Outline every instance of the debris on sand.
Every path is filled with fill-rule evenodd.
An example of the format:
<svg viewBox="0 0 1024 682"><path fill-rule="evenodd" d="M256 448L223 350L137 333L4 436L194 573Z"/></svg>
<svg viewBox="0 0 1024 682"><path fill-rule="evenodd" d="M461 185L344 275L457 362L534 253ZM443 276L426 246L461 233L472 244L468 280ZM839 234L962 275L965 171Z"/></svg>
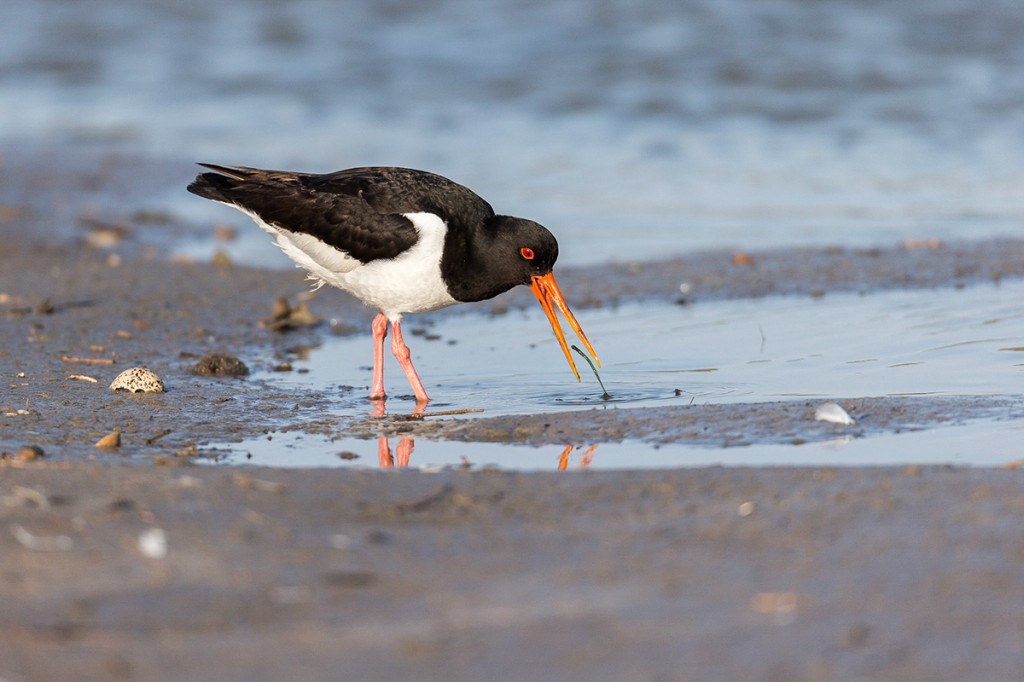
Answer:
<svg viewBox="0 0 1024 682"><path fill-rule="evenodd" d="M732 255L731 259L732 265L739 267L747 267L753 265L754 261L751 254L744 252L737 252Z"/></svg>
<svg viewBox="0 0 1024 682"><path fill-rule="evenodd" d="M249 369L241 360L233 356L215 353L207 353L195 364L188 368L189 373L201 376L230 376L241 377L249 374Z"/></svg>
<svg viewBox="0 0 1024 682"><path fill-rule="evenodd" d="M121 221L108 221L88 216L80 216L80 221L89 230L84 240L88 246L99 249L113 249L120 245L122 241L131 236L132 226L128 223Z"/></svg>
<svg viewBox="0 0 1024 682"><path fill-rule="evenodd" d="M114 364L115 358L92 357L85 357L62 355L61 362L91 364L100 365L110 365ZM135 368L139 370L143 368Z"/></svg>
<svg viewBox="0 0 1024 682"><path fill-rule="evenodd" d="M166 557L167 553L167 541L166 532L161 528L150 528L140 533L138 540L138 549L143 556L153 559L162 559Z"/></svg>
<svg viewBox="0 0 1024 682"><path fill-rule="evenodd" d="M901 243L901 247L906 250L934 250L943 248L944 245L942 240L934 238L927 238L925 239L909 239L905 240Z"/></svg>
<svg viewBox="0 0 1024 682"><path fill-rule="evenodd" d="M29 531L23 526L13 522L10 527L12 533L15 539L24 547L31 550L44 552L57 551L68 551L72 549L74 545L72 538L64 534L49 536L45 536L37 535Z"/></svg>
<svg viewBox="0 0 1024 682"><path fill-rule="evenodd" d="M841 406L834 402L827 402L818 406L815 411L815 419L819 421L823 421L845 425L852 425L856 423L855 421Z"/></svg>
<svg viewBox="0 0 1024 682"><path fill-rule="evenodd" d="M121 443L121 435L119 431L114 431L109 433L100 439L95 443L94 448L99 449L112 449L120 447Z"/></svg>
<svg viewBox="0 0 1024 682"><path fill-rule="evenodd" d="M114 391L122 390L134 393L142 392L147 393L157 393L164 392L164 385L159 376L147 368L143 367L134 367L121 372L110 385L110 389Z"/></svg>
<svg viewBox="0 0 1024 682"><path fill-rule="evenodd" d="M259 322L259 326L271 331L284 332L295 329L313 327L320 323L321 319L310 311L306 303L301 303L295 307L291 307L286 298L282 296L276 299L271 316Z"/></svg>
<svg viewBox="0 0 1024 682"><path fill-rule="evenodd" d="M44 451L39 445L29 445L20 448L14 455L14 460L21 462L35 461L41 459L45 456Z"/></svg>
<svg viewBox="0 0 1024 682"><path fill-rule="evenodd" d="M223 250L216 250L211 259L211 266L215 268L224 269L229 269L233 267L233 263L228 255Z"/></svg>

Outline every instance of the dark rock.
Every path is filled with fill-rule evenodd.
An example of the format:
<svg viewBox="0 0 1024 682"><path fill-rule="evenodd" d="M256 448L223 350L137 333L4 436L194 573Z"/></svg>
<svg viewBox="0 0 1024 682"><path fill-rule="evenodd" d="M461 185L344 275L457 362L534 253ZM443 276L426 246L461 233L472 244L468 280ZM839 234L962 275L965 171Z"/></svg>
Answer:
<svg viewBox="0 0 1024 682"><path fill-rule="evenodd" d="M203 356L196 364L188 368L190 373L201 376L231 376L240 377L249 375L249 369L241 360L233 356L214 353L210 353Z"/></svg>

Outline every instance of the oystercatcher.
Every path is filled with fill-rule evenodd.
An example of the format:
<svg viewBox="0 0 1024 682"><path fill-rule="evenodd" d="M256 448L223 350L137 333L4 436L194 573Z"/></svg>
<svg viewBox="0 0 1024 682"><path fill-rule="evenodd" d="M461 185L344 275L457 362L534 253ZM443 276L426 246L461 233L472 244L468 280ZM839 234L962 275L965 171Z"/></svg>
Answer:
<svg viewBox="0 0 1024 682"><path fill-rule="evenodd" d="M392 329L392 351L408 379L418 404L430 400L413 366L399 326L403 314L435 310L458 303L487 300L518 285L528 285L542 307L578 382L580 377L553 309L557 307L598 364L596 353L563 298L551 271L559 253L555 237L543 226L527 219L497 215L486 201L467 188L435 173L396 167L360 167L325 174L273 171L241 166L229 167L202 163L210 172L201 173L186 189L197 195L232 207L250 216L315 283L314 288L330 283L380 311L373 320L374 365L370 399L383 399L384 342L389 321Z"/></svg>

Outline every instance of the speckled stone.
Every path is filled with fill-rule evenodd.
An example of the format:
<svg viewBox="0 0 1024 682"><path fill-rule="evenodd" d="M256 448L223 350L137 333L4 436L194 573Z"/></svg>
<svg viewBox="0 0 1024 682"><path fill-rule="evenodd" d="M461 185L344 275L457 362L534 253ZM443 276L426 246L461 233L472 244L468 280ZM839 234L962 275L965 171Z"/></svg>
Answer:
<svg viewBox="0 0 1024 682"><path fill-rule="evenodd" d="M151 370L141 367L134 367L121 372L110 385L110 389L115 391L122 390L135 393L140 392L148 392L157 393L165 391L162 380Z"/></svg>

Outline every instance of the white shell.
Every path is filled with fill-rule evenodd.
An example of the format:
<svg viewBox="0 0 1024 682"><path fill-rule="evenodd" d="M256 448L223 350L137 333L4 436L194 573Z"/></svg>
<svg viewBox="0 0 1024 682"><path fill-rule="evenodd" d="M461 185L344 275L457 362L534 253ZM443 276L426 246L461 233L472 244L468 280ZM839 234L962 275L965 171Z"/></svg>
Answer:
<svg viewBox="0 0 1024 682"><path fill-rule="evenodd" d="M110 389L115 391L122 390L135 393L139 392L158 393L164 391L164 386L160 377L150 370L143 367L134 367L121 372L110 385Z"/></svg>
<svg viewBox="0 0 1024 682"><path fill-rule="evenodd" d="M167 541L166 532L160 528L150 528L140 533L138 540L138 546L140 553L149 558L156 559L161 559L166 557L167 553Z"/></svg>
<svg viewBox="0 0 1024 682"><path fill-rule="evenodd" d="M855 421L841 406L834 402L827 402L818 406L815 411L815 419L822 421L846 425L853 425Z"/></svg>

